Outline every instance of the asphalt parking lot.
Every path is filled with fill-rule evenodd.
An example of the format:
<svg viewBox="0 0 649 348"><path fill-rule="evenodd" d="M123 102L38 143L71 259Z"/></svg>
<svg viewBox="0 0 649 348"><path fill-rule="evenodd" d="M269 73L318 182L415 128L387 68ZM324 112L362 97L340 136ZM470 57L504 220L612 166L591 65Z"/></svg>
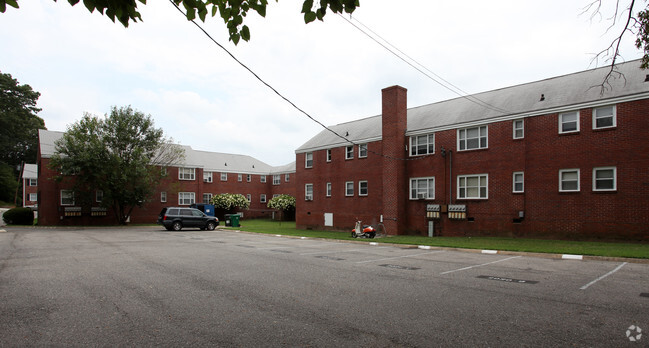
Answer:
<svg viewBox="0 0 649 348"><path fill-rule="evenodd" d="M117 229L9 229L0 236L0 325L4 331L0 336L0 346L160 345L167 346L406 346L558 346L649 347L649 264L627 262L563 260L516 255L489 254L413 248L283 237L220 230L168 232L156 227Z"/></svg>

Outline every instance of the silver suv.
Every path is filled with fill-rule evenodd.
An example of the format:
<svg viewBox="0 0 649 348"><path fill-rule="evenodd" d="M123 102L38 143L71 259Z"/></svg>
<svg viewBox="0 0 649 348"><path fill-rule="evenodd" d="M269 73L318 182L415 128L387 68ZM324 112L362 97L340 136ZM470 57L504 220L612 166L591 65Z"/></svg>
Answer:
<svg viewBox="0 0 649 348"><path fill-rule="evenodd" d="M214 230L219 224L218 218L211 216L209 216L197 209L184 207L164 207L161 211L158 217L157 223L163 225L168 230L180 231L183 227L196 227L202 230Z"/></svg>

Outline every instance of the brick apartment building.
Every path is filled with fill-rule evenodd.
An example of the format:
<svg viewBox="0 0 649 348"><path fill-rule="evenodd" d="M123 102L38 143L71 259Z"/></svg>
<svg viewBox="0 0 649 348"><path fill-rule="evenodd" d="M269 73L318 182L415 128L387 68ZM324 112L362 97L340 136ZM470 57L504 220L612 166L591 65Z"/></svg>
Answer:
<svg viewBox="0 0 649 348"><path fill-rule="evenodd" d="M382 114L334 126L318 134L296 150L297 203L296 222L299 228L352 229L357 219L380 225L390 234L412 234L436 236L494 235L509 236L648 240L649 234L649 76L639 68L640 60L618 65L624 77L616 79L603 92L600 87L609 68L600 68L407 109L407 90L396 85L382 90Z"/></svg>
<svg viewBox="0 0 649 348"><path fill-rule="evenodd" d="M25 164L22 171L23 189L22 202L23 200L23 207L34 207L37 205L38 177L38 170L37 165L33 164Z"/></svg>
<svg viewBox="0 0 649 348"><path fill-rule="evenodd" d="M248 209L241 211L245 217L271 217L275 211L267 207L267 203L274 195L285 194L295 196L295 163L275 168L249 156L193 150L190 146L183 146L185 153L184 162L180 166L166 168L167 177L161 181L158 190L151 201L141 208L135 208L130 217L131 223L154 223L161 209L166 206L188 206L194 203L207 203L214 195L222 193L240 193L247 197L251 203ZM95 199L91 206L81 206L75 200L70 184L55 181L54 177L59 173L49 167L49 161L55 150L55 141L62 137L62 132L39 130L38 172L38 193L39 225L101 225L114 224L116 220L111 211L101 207L101 192L94 192Z"/></svg>

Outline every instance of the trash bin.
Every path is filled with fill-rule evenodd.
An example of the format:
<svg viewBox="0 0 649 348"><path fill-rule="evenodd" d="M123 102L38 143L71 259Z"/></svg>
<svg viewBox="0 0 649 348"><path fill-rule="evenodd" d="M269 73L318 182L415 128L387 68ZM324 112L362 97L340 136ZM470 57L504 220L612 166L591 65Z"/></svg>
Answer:
<svg viewBox="0 0 649 348"><path fill-rule="evenodd" d="M231 227L232 225L232 215L234 214L225 214L225 226L227 227Z"/></svg>
<svg viewBox="0 0 649 348"><path fill-rule="evenodd" d="M230 217L231 221L231 226L234 227L240 227L239 220L240 219L240 215L236 214L232 214Z"/></svg>

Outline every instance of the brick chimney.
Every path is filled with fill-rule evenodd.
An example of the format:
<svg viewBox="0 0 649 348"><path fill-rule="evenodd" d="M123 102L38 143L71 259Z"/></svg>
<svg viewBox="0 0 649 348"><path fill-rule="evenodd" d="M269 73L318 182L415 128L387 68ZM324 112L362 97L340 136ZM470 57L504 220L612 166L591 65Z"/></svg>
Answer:
<svg viewBox="0 0 649 348"><path fill-rule="evenodd" d="M382 168L383 186L383 197L382 208L383 222L387 233L392 235L403 234L405 230L406 207L408 191L408 181L406 173L406 163L403 159L407 157L405 132L407 128L407 89L400 86L393 86L382 89L382 140L383 164Z"/></svg>

